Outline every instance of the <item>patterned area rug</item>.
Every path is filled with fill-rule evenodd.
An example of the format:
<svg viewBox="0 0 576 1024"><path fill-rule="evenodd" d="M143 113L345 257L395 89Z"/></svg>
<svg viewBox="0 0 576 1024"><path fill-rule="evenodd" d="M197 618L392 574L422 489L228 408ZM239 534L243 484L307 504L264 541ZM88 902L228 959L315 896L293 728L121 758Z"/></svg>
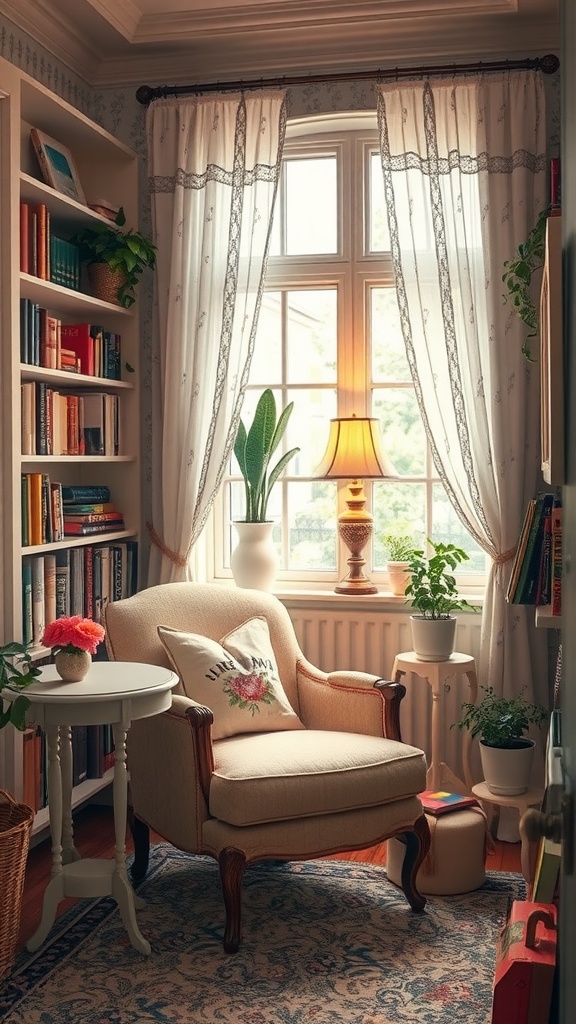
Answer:
<svg viewBox="0 0 576 1024"><path fill-rule="evenodd" d="M430 897L424 914L412 913L401 891L387 880L383 867L342 861L257 864L246 871L243 894L243 940L237 955L227 955L222 950L223 912L217 867L211 859L189 857L162 843L154 847L150 873L138 889L147 906L138 912L139 926L153 947L149 958L132 949L112 899L78 903L61 921L38 953L22 954L0 994L0 1020L12 1024L300 1024L489 1024L497 939L510 899L525 899L524 881L520 875L490 873L482 889L462 896Z"/></svg>

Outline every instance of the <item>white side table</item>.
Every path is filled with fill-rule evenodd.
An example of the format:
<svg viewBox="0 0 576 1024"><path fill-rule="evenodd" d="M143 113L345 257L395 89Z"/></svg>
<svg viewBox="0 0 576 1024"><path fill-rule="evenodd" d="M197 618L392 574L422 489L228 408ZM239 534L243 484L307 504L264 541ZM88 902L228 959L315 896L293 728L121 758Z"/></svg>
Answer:
<svg viewBox="0 0 576 1024"><path fill-rule="evenodd" d="M481 803L486 813L491 834L495 839L497 835L500 807L518 808L520 820L529 807L540 806L544 797L544 790L539 788L529 788L525 793L507 796L493 793L484 782L472 786L472 792Z"/></svg>
<svg viewBox="0 0 576 1024"><path fill-rule="evenodd" d="M396 655L392 672L392 681L399 682L405 673L411 672L426 680L432 688L432 711L431 762L427 775L427 788L435 792L444 787L460 792L472 789L473 781L470 760L471 734L466 730L463 746L463 760L465 783L460 780L441 758L442 738L442 717L441 700L444 690L450 686L444 680L458 674L463 674L467 676L469 688L469 701L475 704L478 688L474 657L460 653L453 653L448 660L435 662L420 660L413 650Z"/></svg>
<svg viewBox="0 0 576 1024"><path fill-rule="evenodd" d="M46 938L54 923L58 904L65 897L100 897L111 895L118 904L123 924L134 948L148 955L152 949L138 928L134 908L143 906L143 901L136 897L128 880L125 861L125 844L127 801L126 736L131 721L155 715L170 708L172 699L171 690L179 682L176 673L164 667L137 663L115 662L96 662L82 682L64 683L53 666L44 666L37 681L25 690L31 704L27 717L44 728L47 740L49 815L52 840L52 877L45 890L40 926L27 944L28 951L36 951ZM72 772L71 726L112 724L115 752L113 791L115 838L115 860L81 859L73 844L71 804Z"/></svg>

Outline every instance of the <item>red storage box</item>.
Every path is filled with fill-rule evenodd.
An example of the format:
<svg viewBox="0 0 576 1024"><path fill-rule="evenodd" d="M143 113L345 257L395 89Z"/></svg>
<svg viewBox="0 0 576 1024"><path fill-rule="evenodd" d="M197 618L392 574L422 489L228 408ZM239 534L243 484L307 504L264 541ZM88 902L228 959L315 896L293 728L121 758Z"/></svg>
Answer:
<svg viewBox="0 0 576 1024"><path fill-rule="evenodd" d="M556 962L557 938L557 910L555 905L529 902L514 901L506 924L500 933L493 989L492 1024L547 1024L549 1019Z"/></svg>

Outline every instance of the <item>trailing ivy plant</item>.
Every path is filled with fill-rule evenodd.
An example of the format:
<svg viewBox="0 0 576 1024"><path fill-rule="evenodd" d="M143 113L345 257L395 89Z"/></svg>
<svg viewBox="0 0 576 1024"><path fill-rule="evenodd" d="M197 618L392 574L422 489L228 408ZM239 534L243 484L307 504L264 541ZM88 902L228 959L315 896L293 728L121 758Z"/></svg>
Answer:
<svg viewBox="0 0 576 1024"><path fill-rule="evenodd" d="M29 652L27 646L17 642L10 642L0 647L0 729L11 723L17 730L24 731L26 724L26 712L30 704L30 700L21 693L11 701L5 701L2 697L2 690L8 687L13 691L22 691L33 682L40 674L40 669L34 665Z"/></svg>
<svg viewBox="0 0 576 1024"><path fill-rule="evenodd" d="M546 207L539 214L535 224L524 242L518 245L515 255L504 263L505 270L502 279L507 288L507 294L503 295L505 303L510 299L518 316L529 329L522 352L528 361L534 361L529 344L532 339L538 337L539 323L539 310L533 299L531 288L533 276L543 267L545 252L546 222L550 213L550 207Z"/></svg>

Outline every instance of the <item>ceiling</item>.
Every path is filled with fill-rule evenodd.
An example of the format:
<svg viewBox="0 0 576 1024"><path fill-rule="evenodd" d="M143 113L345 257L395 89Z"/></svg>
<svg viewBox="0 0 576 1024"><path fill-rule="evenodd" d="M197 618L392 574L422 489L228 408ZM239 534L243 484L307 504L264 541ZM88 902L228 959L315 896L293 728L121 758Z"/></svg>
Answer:
<svg viewBox="0 0 576 1024"><path fill-rule="evenodd" d="M0 0L1 12L92 86L215 82L293 74L379 69L429 62L461 62L542 55L559 50L559 0L349 0L173 0Z"/></svg>

